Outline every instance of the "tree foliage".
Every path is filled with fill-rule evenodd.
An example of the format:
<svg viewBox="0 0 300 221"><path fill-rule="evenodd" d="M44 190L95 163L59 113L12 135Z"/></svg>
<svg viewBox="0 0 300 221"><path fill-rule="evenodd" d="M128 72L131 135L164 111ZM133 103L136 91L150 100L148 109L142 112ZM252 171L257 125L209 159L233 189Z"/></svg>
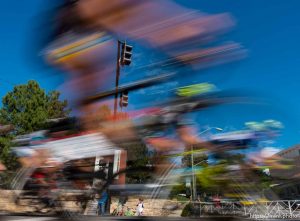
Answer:
<svg viewBox="0 0 300 221"><path fill-rule="evenodd" d="M12 170L17 167L17 164L15 156L12 155L10 151L11 143L11 137L10 137L2 136L4 137L0 137L0 147L1 149L0 158L2 162L2 163L6 165L8 170Z"/></svg>
<svg viewBox="0 0 300 221"><path fill-rule="evenodd" d="M155 162L152 161L154 160L153 156L150 156L151 154L148 149L147 146L141 143L132 143L134 144L124 145L123 148L128 151L127 152L128 157L129 161L127 163L129 168L144 168L148 166L146 165L151 165ZM147 168L149 169L140 170L136 170L136 172L127 173L126 176L128 184L129 183L144 183L149 179L151 178L151 168Z"/></svg>
<svg viewBox="0 0 300 221"><path fill-rule="evenodd" d="M47 119L65 117L69 114L69 110L67 108L67 100L61 101L59 99L60 93L57 91L51 91L47 94L39 85L36 81L30 80L27 84L19 85L14 87L13 91L7 93L2 100L2 107L0 111L0 124L11 124L15 127L14 131L15 135L29 133L40 129L44 127Z"/></svg>
<svg viewBox="0 0 300 221"><path fill-rule="evenodd" d="M216 165L211 165L207 167L203 168L203 169L200 174L199 172L197 175L197 181L200 185L202 190L209 190L214 191L221 188L224 188L227 181L226 179L223 179L222 175L223 175L227 172L225 168L226 168L226 165L222 164L218 164Z"/></svg>

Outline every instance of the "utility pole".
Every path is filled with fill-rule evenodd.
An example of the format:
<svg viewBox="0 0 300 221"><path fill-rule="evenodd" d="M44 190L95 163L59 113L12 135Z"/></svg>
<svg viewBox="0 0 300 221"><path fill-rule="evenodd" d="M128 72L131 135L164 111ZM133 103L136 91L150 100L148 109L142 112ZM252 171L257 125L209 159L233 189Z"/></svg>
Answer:
<svg viewBox="0 0 300 221"><path fill-rule="evenodd" d="M203 162L205 160L203 160L195 165L194 164L194 155L193 151L194 153L193 145L191 145L191 153L192 151L191 155L192 171L192 200L194 201L197 197L197 196L196 179L194 170L194 166L195 166ZM210 127L198 134L199 135L200 135L210 130L214 129L218 131L223 131L223 129L218 127Z"/></svg>
<svg viewBox="0 0 300 221"><path fill-rule="evenodd" d="M195 201L197 192L196 185L196 180L194 170L194 163L193 144L191 147L192 154L191 155L192 171L192 201Z"/></svg>
<svg viewBox="0 0 300 221"><path fill-rule="evenodd" d="M114 117L116 117L117 112L118 90L119 83L120 69L120 51L121 43L118 39L117 53L117 57L116 72L116 80L115 84L116 90L115 94L114 107Z"/></svg>

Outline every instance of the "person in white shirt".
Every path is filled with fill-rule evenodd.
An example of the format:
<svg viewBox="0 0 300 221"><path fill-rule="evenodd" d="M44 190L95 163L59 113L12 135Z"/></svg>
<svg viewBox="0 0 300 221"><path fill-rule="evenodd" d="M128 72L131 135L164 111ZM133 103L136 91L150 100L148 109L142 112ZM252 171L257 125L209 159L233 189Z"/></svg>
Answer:
<svg viewBox="0 0 300 221"><path fill-rule="evenodd" d="M143 200L144 199L139 199L139 201L137 205L136 214L138 216L142 216L143 214L144 207Z"/></svg>

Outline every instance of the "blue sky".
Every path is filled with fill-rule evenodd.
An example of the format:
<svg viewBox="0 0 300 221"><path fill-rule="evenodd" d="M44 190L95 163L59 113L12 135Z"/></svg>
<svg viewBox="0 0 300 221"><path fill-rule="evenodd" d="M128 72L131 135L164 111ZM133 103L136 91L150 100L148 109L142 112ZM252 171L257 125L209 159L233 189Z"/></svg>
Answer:
<svg viewBox="0 0 300 221"><path fill-rule="evenodd" d="M199 112L193 116L199 124L204 127L208 125L222 127L228 129L240 129L245 121L259 121L267 119L276 119L282 121L285 126L282 136L273 145L283 148L300 142L300 105L298 93L300 78L299 54L300 48L299 40L300 36L300 16L298 12L300 1L294 0L285 1L281 0L251 0L246 1L230 0L176 0L180 4L209 13L216 13L229 12L235 19L237 24L233 31L226 35L226 39L241 43L248 51L248 57L242 61L205 70L203 74L194 79L195 82L209 81L224 89L236 88L254 91L266 104L246 105L226 105ZM52 69L41 68L30 59L30 52L32 44L32 38L41 35L37 27L38 19L37 15L46 8L45 0L25 0L15 1L3 0L1 6L0 20L1 26L0 42L1 46L0 63L1 67L0 74L0 97L6 94L16 84L24 83L30 79L35 79L47 90L56 89L61 85L64 79ZM134 105L140 101L141 97L133 93L129 100ZM124 74L121 80L123 82L133 79ZM144 49L134 49L143 55Z"/></svg>

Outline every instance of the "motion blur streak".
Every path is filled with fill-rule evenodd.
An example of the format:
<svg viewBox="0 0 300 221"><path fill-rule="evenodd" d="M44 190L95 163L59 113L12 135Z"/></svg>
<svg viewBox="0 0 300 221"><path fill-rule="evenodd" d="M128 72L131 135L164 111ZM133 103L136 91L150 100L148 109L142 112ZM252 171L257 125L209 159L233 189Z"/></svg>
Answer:
<svg viewBox="0 0 300 221"><path fill-rule="evenodd" d="M293 168L293 162L286 161L271 148L266 147L266 143L270 143L280 135L283 124L276 120L244 123L239 130L226 130L217 126L205 128L198 123L196 115L206 113L216 107L249 102L237 92L222 90L222 82L217 86L209 80L201 81L195 76L202 74L201 69L246 58L246 51L241 44L231 41L222 42L218 40L235 26L234 19L227 13L211 15L183 7L171 1L163 0L80 0L68 2L56 11L53 27L57 27L54 37L41 53L52 68L58 68L67 76L64 89L69 90L73 103L72 117L62 117L46 120L43 130L14 137L12 151L21 166L9 183L12 190L7 193L11 205L4 208L5 212L16 212L50 216L29 219L47 221L58 215L79 220L85 215L144 216L166 216L178 210L182 216L197 216L213 214L217 211L229 212L227 206L237 209L240 215L248 216L246 205L257 205L256 210L260 215L264 210L259 202L269 199L279 199L275 190L265 187L271 179L270 174L276 174L278 181L288 169ZM158 54L153 60L146 55L145 61L135 65L139 59L134 57L136 45L141 45ZM1 133L13 133L13 124L0 127ZM129 83L121 84L120 77L129 79ZM156 87L164 88L159 92L151 94ZM1 171L6 169L4 165L0 165ZM1 218L6 221L14 218Z"/></svg>

